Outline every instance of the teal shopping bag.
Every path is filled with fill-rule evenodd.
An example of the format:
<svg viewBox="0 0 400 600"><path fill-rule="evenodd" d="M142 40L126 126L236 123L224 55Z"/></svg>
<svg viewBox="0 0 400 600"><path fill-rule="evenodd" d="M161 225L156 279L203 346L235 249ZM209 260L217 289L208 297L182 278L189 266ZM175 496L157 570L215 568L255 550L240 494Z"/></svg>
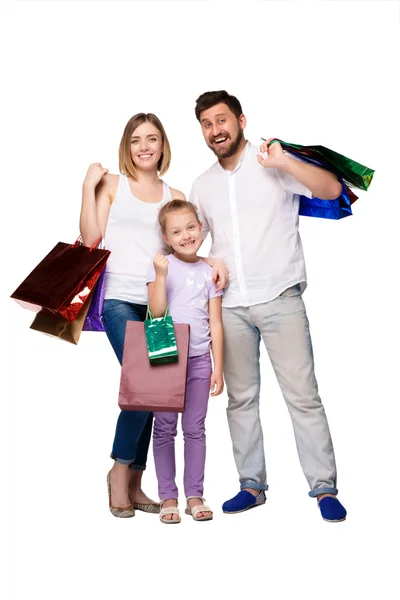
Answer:
<svg viewBox="0 0 400 600"><path fill-rule="evenodd" d="M149 359L151 365L178 362L178 351L173 321L171 316L167 315L168 309L163 317L155 318L148 309L148 314L150 318L144 321L144 326Z"/></svg>

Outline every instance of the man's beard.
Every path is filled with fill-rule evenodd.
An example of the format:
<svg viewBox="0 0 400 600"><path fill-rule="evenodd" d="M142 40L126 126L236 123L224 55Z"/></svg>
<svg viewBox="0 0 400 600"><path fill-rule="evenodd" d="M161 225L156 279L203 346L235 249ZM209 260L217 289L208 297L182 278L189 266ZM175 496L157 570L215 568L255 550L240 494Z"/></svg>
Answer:
<svg viewBox="0 0 400 600"><path fill-rule="evenodd" d="M229 158L235 154L241 142L244 138L243 130L239 127L237 136L232 142L230 146L226 150L219 153L217 149L213 146L210 147L219 160Z"/></svg>

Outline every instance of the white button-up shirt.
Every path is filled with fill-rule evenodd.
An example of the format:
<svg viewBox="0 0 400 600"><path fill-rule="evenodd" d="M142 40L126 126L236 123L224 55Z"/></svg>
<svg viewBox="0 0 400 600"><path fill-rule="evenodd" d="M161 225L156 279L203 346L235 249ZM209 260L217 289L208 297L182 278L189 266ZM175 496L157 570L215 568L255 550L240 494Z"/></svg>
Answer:
<svg viewBox="0 0 400 600"><path fill-rule="evenodd" d="M236 167L232 172L224 170L218 161L194 182L189 200L197 207L203 226L204 238L210 231L212 239L210 256L221 259L226 263L229 273L229 285L223 298L223 306L228 307L242 306L246 307L266 302L275 298L287 288L298 283L305 289L306 285L306 273L302 246L298 230L299 220L299 195L312 196L310 190L289 174L274 168L265 168L257 162L258 147L248 142Z"/></svg>

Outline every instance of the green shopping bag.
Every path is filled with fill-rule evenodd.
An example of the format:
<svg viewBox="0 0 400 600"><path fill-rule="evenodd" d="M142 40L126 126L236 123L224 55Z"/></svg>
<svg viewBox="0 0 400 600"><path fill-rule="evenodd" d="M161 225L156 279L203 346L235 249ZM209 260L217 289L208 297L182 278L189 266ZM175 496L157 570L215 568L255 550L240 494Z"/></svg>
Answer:
<svg viewBox="0 0 400 600"><path fill-rule="evenodd" d="M148 309L148 314L150 318L144 321L144 327L150 364L153 365L178 362L178 352L173 322L171 316L167 316L168 308L164 316L156 319Z"/></svg>
<svg viewBox="0 0 400 600"><path fill-rule="evenodd" d="M295 154L319 161L323 167L330 169L341 177L348 185L362 190L367 191L376 171L361 164L322 145L311 145L307 146L285 142L277 138L273 138L269 145L279 142L284 150L291 151L293 149ZM263 137L262 140L266 141Z"/></svg>

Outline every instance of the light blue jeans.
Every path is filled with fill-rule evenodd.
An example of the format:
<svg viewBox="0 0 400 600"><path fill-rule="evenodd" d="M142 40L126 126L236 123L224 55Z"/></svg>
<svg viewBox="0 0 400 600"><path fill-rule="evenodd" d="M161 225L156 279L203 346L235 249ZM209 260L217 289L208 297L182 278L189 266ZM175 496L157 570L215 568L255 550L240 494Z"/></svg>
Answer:
<svg viewBox="0 0 400 600"><path fill-rule="evenodd" d="M241 487L262 490L268 489L262 430L259 413L260 381L260 341L262 337L291 417L301 466L310 488L309 496L313 497L323 493L337 493L335 458L328 423L320 397L314 371L314 360L308 321L299 284L288 289L272 301L249 307L223 308L224 341L224 373L229 399L227 413L235 460Z"/></svg>

